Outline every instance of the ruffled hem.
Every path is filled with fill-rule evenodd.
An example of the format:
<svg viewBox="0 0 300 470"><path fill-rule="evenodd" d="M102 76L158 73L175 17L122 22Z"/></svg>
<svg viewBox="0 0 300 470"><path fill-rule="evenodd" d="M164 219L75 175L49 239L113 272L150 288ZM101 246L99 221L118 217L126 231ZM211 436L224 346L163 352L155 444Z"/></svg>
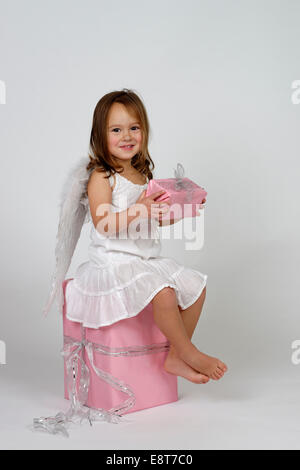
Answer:
<svg viewBox="0 0 300 470"><path fill-rule="evenodd" d="M119 265L117 278L112 280L112 271L117 267L111 266L106 272L102 269L92 267L88 262L80 266L78 272L79 276L67 284L66 293L66 317L72 321L82 323L84 327L97 328L110 325L118 321L135 316L145 308L159 291L166 287L170 287L174 289L177 297L178 305L184 310L193 304L201 294L207 282L207 275L193 269L180 266L174 259L161 257L145 261L141 260ZM121 269L121 277L127 273L127 281L120 284L120 267ZM97 290L96 286L101 286L103 281L104 288ZM104 282L110 279L110 283ZM138 272L141 268L143 272Z"/></svg>

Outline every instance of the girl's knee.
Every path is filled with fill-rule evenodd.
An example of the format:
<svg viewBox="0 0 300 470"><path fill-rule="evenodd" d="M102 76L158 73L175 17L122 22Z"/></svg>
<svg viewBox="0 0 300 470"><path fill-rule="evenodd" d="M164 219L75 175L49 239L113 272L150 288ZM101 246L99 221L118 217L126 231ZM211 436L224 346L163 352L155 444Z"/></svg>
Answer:
<svg viewBox="0 0 300 470"><path fill-rule="evenodd" d="M198 301L203 302L204 302L206 295L206 286L205 286L202 291L200 297L199 296Z"/></svg>
<svg viewBox="0 0 300 470"><path fill-rule="evenodd" d="M202 291L200 295L197 299L195 303L196 304L203 304L205 300L206 296L206 286L205 286Z"/></svg>
<svg viewBox="0 0 300 470"><path fill-rule="evenodd" d="M163 308L174 307L172 306L177 306L177 299L176 294L174 289L170 287L166 287L159 291L155 296L152 301L154 306L159 303L159 306Z"/></svg>

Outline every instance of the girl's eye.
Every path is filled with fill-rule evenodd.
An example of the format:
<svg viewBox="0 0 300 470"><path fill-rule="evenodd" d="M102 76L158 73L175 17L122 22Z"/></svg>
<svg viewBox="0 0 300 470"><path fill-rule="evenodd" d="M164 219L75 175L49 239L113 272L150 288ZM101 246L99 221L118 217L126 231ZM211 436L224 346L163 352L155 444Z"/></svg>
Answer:
<svg viewBox="0 0 300 470"><path fill-rule="evenodd" d="M135 129L133 128L139 129L139 127L138 126L134 126L130 129ZM113 131L112 132L119 130L119 128L115 128L111 130Z"/></svg>

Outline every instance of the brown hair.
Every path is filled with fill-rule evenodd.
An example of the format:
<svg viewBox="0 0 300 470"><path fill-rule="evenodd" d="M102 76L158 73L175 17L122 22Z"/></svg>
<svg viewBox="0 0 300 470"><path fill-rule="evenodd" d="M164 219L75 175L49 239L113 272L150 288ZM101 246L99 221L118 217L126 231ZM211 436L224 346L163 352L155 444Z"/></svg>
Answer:
<svg viewBox="0 0 300 470"><path fill-rule="evenodd" d="M150 128L146 111L143 103L139 96L131 90L124 88L120 91L114 91L107 94L102 97L97 104L93 116L93 121L90 139L90 150L89 157L90 161L86 168L87 170L108 171L108 179L112 174L124 172L123 168L119 166L120 172L115 167L115 163L108 150L107 139L107 121L109 111L113 103L121 103L126 106L128 111L136 115L141 125L142 137L142 141L141 150L131 159L131 165L142 174L147 176L149 180L153 178L152 172L155 166L150 156L148 149L148 143ZM152 166L150 170L150 163Z"/></svg>

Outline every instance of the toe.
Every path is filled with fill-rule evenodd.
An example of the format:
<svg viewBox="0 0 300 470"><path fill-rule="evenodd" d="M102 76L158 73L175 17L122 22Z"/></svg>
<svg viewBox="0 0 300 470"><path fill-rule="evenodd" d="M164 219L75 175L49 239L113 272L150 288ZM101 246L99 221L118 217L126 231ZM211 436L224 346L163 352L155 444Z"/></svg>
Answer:
<svg viewBox="0 0 300 470"><path fill-rule="evenodd" d="M207 383L209 381L209 377L206 376L201 374L197 374L197 375L194 379L193 381L194 383L203 384Z"/></svg>
<svg viewBox="0 0 300 470"><path fill-rule="evenodd" d="M220 378L216 372L214 372L215 373L212 373L211 377L213 378L211 379L217 380L221 379Z"/></svg>
<svg viewBox="0 0 300 470"><path fill-rule="evenodd" d="M220 362L218 364L218 368L220 369L225 373L227 371L227 367L224 363Z"/></svg>
<svg viewBox="0 0 300 470"><path fill-rule="evenodd" d="M200 379L198 383L201 384L205 384L209 381L206 379L202 379L204 378Z"/></svg>
<svg viewBox="0 0 300 470"><path fill-rule="evenodd" d="M213 374L215 378L215 380L218 380L223 377L224 374L222 370L218 368L214 371L214 373Z"/></svg>

